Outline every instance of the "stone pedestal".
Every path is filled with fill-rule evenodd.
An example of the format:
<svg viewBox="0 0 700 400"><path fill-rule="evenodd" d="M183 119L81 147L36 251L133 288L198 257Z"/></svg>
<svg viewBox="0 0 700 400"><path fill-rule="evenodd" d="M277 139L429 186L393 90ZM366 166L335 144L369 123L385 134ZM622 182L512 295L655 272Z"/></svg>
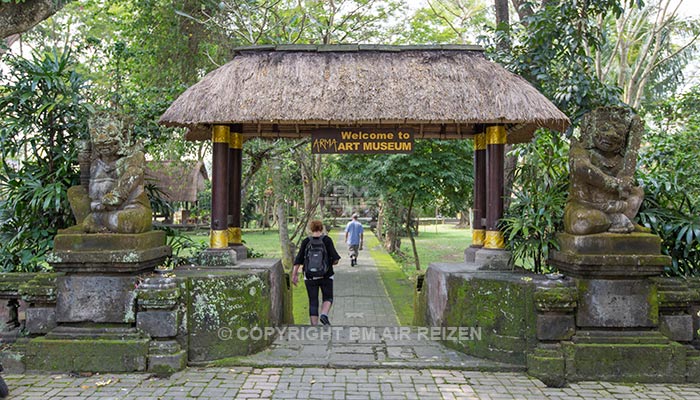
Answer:
<svg viewBox="0 0 700 400"><path fill-rule="evenodd" d="M242 244L237 244L235 245L230 245L229 248L234 250L236 253L236 259L240 261L241 260L247 259L247 252L248 250L246 246Z"/></svg>
<svg viewBox="0 0 700 400"><path fill-rule="evenodd" d="M464 252L464 259L465 263L474 263L476 258L476 252L480 250L483 246L471 246L467 248L466 248Z"/></svg>
<svg viewBox="0 0 700 400"><path fill-rule="evenodd" d="M474 264L477 265L480 270L496 270L501 271L508 270L512 270L512 266L510 264L510 252L502 249L492 249L480 248L474 252Z"/></svg>
<svg viewBox="0 0 700 400"><path fill-rule="evenodd" d="M643 233L621 234L606 233L580 236L561 233L557 235L561 250L551 252L549 263L555 266L563 273L576 279L579 295L579 302L576 314L576 320L578 328L612 328L617 329L646 328L650 329L658 326L658 304L656 288L648 278L662 273L665 266L670 265L671 258L660 253L660 240L659 236Z"/></svg>
<svg viewBox="0 0 700 400"><path fill-rule="evenodd" d="M21 284L19 289L22 299L28 303L29 307L26 311L26 316L25 329L30 335L45 334L57 326L56 313L57 291L57 279L65 274L59 273L41 273L35 275L32 279Z"/></svg>
<svg viewBox="0 0 700 400"><path fill-rule="evenodd" d="M200 254L199 261L200 265L211 267L234 267L238 262L238 256L237 251L233 248L222 248L218 249L210 248L204 251Z"/></svg>
<svg viewBox="0 0 700 400"><path fill-rule="evenodd" d="M686 348L660 333L658 328L660 323L658 284L651 277L660 275L665 267L671 263L670 257L660 254L660 237L644 233L616 234L608 233L578 236L562 233L557 235L561 250L551 252L549 263L574 279L577 296L577 304L575 312L576 333L570 339L561 341L561 350L558 357L552 357L552 350L535 353L530 357L536 367L548 359L565 360L565 375L567 380L620 380L640 382L685 382ZM670 317L665 319L667 325L681 324L691 322ZM554 374L554 381L559 383L562 371L558 369ZM539 372L548 377L540 368Z"/></svg>
<svg viewBox="0 0 700 400"><path fill-rule="evenodd" d="M56 235L54 251L46 258L55 270L64 273L56 277L55 306L55 327L44 336L30 340L26 347L26 367L33 370L123 372L147 370L150 337L145 333L136 329L137 317L136 301L138 288L145 275L171 255L171 248L165 245L165 232L153 231L137 234L87 234L68 229ZM34 330L43 331L44 327L36 326Z"/></svg>
<svg viewBox="0 0 700 400"><path fill-rule="evenodd" d="M171 248L165 244L165 231L152 231L136 234L115 234L111 233L99 234L87 234L65 229L56 236L54 243L54 251L47 256L47 260L57 272L80 273L133 274L152 270L171 256Z"/></svg>

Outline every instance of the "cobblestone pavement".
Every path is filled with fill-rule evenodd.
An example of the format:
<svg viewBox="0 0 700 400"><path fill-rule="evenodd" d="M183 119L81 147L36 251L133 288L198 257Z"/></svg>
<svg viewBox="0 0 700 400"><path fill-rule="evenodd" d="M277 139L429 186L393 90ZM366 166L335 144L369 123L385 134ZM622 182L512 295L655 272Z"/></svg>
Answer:
<svg viewBox="0 0 700 400"><path fill-rule="evenodd" d="M116 400L255 399L459 399L620 399L700 399L700 387L687 385L655 384L630 385L601 382L585 382L571 385L567 388L547 388L539 381L520 373L499 373L426 369L333 369L311 368L263 368L238 367L197 369L192 368L163 379L154 378L144 374L109 374L87 377L77 377L66 375L7 375L6 379L12 391L10 399L35 400L71 399Z"/></svg>
<svg viewBox="0 0 700 400"><path fill-rule="evenodd" d="M235 364L248 366L305 367L360 368L432 368L438 365L444 369L491 371L524 371L523 367L477 358L448 348L434 338L457 338L460 334L454 331L412 327L393 327L335 326L329 327L289 326L268 349L248 357L235 359ZM475 332L464 332L461 336L470 340L480 340Z"/></svg>

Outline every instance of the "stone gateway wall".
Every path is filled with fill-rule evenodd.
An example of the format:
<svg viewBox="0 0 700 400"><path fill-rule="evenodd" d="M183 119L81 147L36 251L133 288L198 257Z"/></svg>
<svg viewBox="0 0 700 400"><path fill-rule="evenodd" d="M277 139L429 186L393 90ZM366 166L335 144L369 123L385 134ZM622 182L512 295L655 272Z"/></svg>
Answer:
<svg viewBox="0 0 700 400"><path fill-rule="evenodd" d="M135 283L123 296L128 299L129 319L121 324L106 323L96 320L68 326L56 326L58 281L65 278L65 273L10 274L0 274L0 287L15 286L16 290L0 293L0 300L12 298L24 299L28 305L20 326L11 332L3 332L3 344L13 343L4 348L0 361L9 372L21 372L25 369L70 372L116 372L147 371L167 375L188 365L255 353L265 348L275 339L274 335L258 335L257 332L270 332L281 325L292 322L290 289L280 261L268 259L250 259L233 267L217 268L197 266L176 269L173 274L145 273L133 278ZM85 315L92 316L88 309Z"/></svg>
<svg viewBox="0 0 700 400"><path fill-rule="evenodd" d="M563 386L566 382L594 379L633 382L700 382L700 278L653 278L648 281L647 297L641 298L634 293L618 292L605 292L605 284L593 293L586 280L558 275L533 275L525 272L480 270L473 264L433 263L419 279L416 292L414 325L436 327L479 328L481 338L470 337L466 340L446 340L445 344L471 355L520 366L550 386ZM603 300L613 304L641 303L645 318L631 321L629 316L617 315L613 306L611 315L600 314L597 308ZM591 313L612 325L605 329L590 329ZM613 324L632 323L640 327L614 330ZM648 327L649 323L659 327Z"/></svg>

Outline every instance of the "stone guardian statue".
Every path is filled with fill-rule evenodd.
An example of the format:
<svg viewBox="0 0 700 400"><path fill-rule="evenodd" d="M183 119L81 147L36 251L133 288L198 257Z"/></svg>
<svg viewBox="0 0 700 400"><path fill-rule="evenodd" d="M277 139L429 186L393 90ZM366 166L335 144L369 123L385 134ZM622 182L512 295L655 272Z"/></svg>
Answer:
<svg viewBox="0 0 700 400"><path fill-rule="evenodd" d="M634 176L638 152L644 128L640 117L627 108L621 107L601 107L583 116L580 140L574 141L570 149L570 180L569 195L565 209L564 220L564 228L566 232L575 235L584 235L608 232L615 233L629 233L642 228L632 222L638 211L643 199L644 193L643 189L635 184Z"/></svg>
<svg viewBox="0 0 700 400"><path fill-rule="evenodd" d="M82 147L90 153L80 157L90 157L90 177L87 193L81 185L69 189L69 199L77 221L83 232L90 233L142 233L152 229L152 214L148 197L144 189L144 178L145 156L139 146L128 146L125 142L120 121L107 117L101 116L90 120L90 145Z"/></svg>

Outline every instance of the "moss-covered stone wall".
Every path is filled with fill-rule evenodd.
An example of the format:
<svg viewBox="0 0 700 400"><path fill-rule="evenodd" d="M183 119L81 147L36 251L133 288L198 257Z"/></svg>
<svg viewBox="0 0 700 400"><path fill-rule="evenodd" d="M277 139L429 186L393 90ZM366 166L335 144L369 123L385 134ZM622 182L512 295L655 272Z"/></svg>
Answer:
<svg viewBox="0 0 700 400"><path fill-rule="evenodd" d="M474 338L466 341L447 343L457 347L469 354L499 361L524 365L526 361L525 354L536 346L535 330L534 289L531 277L524 275L493 273L486 272L467 276L461 275L451 276L447 279L448 297L449 301L444 316L444 326L465 327L480 329L482 339Z"/></svg>
<svg viewBox="0 0 700 400"><path fill-rule="evenodd" d="M265 348L275 337L258 337L259 333L264 331L266 327L275 327L271 317L271 305L269 300L271 296L270 279L269 271L261 270L219 270L216 274L208 273L194 273L184 276L187 317L188 347L188 358L190 362L199 362L240 355L250 354Z"/></svg>

